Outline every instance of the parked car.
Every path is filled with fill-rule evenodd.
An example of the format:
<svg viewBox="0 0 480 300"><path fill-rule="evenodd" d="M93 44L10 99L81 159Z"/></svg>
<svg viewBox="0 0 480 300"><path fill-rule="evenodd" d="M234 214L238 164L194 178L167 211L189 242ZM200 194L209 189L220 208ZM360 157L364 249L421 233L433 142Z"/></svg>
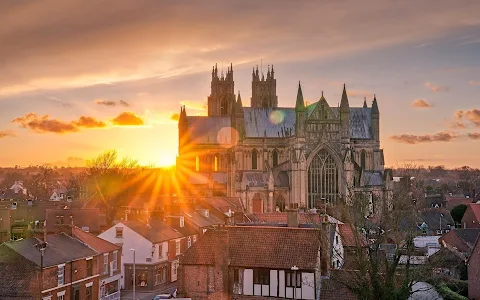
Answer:
<svg viewBox="0 0 480 300"><path fill-rule="evenodd" d="M166 299L170 299L174 297L170 294L158 294L160 295L156 295L153 299L154 300Z"/></svg>

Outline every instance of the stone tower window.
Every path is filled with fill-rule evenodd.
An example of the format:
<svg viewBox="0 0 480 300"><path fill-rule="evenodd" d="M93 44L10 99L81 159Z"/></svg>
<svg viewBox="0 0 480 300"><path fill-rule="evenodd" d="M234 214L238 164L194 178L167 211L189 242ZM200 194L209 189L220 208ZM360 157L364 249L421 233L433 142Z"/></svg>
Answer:
<svg viewBox="0 0 480 300"><path fill-rule="evenodd" d="M196 156L195 169L197 172L200 170L200 160L199 156Z"/></svg>
<svg viewBox="0 0 480 300"><path fill-rule="evenodd" d="M272 153L272 164L274 167L278 165L278 151L276 150L275 149Z"/></svg>
<svg viewBox="0 0 480 300"><path fill-rule="evenodd" d="M252 152L252 168L253 170L257 170L257 165L258 153L256 149L255 148Z"/></svg>
<svg viewBox="0 0 480 300"><path fill-rule="evenodd" d="M218 170L218 155L215 155L214 160L214 171L217 172Z"/></svg>

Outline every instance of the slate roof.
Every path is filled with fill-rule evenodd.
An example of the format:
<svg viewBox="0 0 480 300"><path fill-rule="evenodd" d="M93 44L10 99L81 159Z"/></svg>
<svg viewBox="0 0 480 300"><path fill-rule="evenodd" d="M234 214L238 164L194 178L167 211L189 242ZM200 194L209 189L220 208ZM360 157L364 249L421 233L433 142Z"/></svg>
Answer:
<svg viewBox="0 0 480 300"><path fill-rule="evenodd" d="M230 209L232 212L243 211L243 207L241 202L239 198L235 197L207 197L202 199L210 206L222 213L227 213Z"/></svg>
<svg viewBox="0 0 480 300"><path fill-rule="evenodd" d="M227 129L231 127L231 121L230 116L225 117L221 116L187 116L188 128L188 134L192 142L196 144L231 144L231 130ZM222 128L227 128L223 130Z"/></svg>
<svg viewBox="0 0 480 300"><path fill-rule="evenodd" d="M261 108L243 107L244 113L245 135L250 138L262 138L266 135L267 138L282 138L287 136L291 136L295 134L295 129L296 117L295 108Z"/></svg>
<svg viewBox="0 0 480 300"><path fill-rule="evenodd" d="M47 248L44 254L44 267L55 266L64 263L96 255L96 251L88 247L81 242L63 233L59 234L47 236ZM28 238L23 240L7 242L4 244L22 256L40 266L41 260L40 253L34 246L41 241L36 238Z"/></svg>
<svg viewBox="0 0 480 300"><path fill-rule="evenodd" d="M122 223L146 239L153 243L157 243L167 241L173 239L181 238L182 236L179 232L163 222L159 220L151 219L148 225L137 220L133 220L123 221Z"/></svg>
<svg viewBox="0 0 480 300"><path fill-rule="evenodd" d="M214 264L215 256L215 250L220 249L226 251L230 262L229 266L238 267L288 269L295 265L302 270L311 270L316 267L318 254L320 246L318 230L312 229L287 228L281 227L227 226L220 229L207 231L191 248L186 251L181 261L182 264L187 264L200 265L205 264L210 265ZM222 235L227 235L227 245L221 239ZM223 242L220 246L219 241Z"/></svg>
<svg viewBox="0 0 480 300"><path fill-rule="evenodd" d="M41 295L35 295L35 291L38 289L39 283L35 272L36 266L34 263L26 259L10 248L5 244L0 245L0 299L30 300L39 299Z"/></svg>
<svg viewBox="0 0 480 300"><path fill-rule="evenodd" d="M267 185L268 185L268 178L267 174L261 171L246 171L248 172L243 172L243 174L246 184L246 186L251 187L263 187Z"/></svg>
<svg viewBox="0 0 480 300"><path fill-rule="evenodd" d="M100 233L100 210L95 208L91 208L87 209L46 209L46 224L47 232L54 232L57 220L57 216L64 216L64 224L71 224L70 216L73 216L73 225L80 227L88 227L90 232Z"/></svg>
<svg viewBox="0 0 480 300"><path fill-rule="evenodd" d="M72 235L77 239L81 241L99 253L106 253L118 250L120 250L122 247L109 242L90 233L84 231L79 228L74 226L72 229Z"/></svg>
<svg viewBox="0 0 480 300"><path fill-rule="evenodd" d="M208 218L192 209L185 208L183 214L186 220L201 228L209 227L213 225L217 225L224 224L224 220L222 220L218 218L213 214L209 214Z"/></svg>
<svg viewBox="0 0 480 300"><path fill-rule="evenodd" d="M372 137L370 129L371 127L371 108L353 107L355 108L350 108L350 132L351 138L358 139L371 139Z"/></svg>
<svg viewBox="0 0 480 300"><path fill-rule="evenodd" d="M274 185L277 187L289 187L290 185L288 173L287 171L280 171L274 178Z"/></svg>
<svg viewBox="0 0 480 300"><path fill-rule="evenodd" d="M443 214L442 221L441 219L442 225L442 230L447 229L447 225L449 225L453 226L454 222L451 216L449 211L442 209L430 208L432 209L426 209L422 210L420 214L420 218L425 222L430 230L439 230L440 228L440 215Z"/></svg>
<svg viewBox="0 0 480 300"><path fill-rule="evenodd" d="M383 180L383 176L380 172L364 171L364 177L365 185L368 186L383 186L384 182Z"/></svg>

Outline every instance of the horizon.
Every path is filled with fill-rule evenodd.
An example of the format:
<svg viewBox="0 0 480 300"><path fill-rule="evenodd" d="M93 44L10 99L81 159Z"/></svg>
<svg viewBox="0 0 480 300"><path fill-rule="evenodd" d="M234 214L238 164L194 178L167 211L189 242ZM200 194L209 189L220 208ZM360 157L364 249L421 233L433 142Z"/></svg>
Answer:
<svg viewBox="0 0 480 300"><path fill-rule="evenodd" d="M143 165L174 166L178 152L178 136L177 121L181 106L185 104L187 115L206 115L206 99L210 91L211 68L216 62L220 71L233 63L235 92L241 91L244 106L250 106L252 67L257 66L265 73L272 64L275 69L279 107L294 107L298 82L302 84L303 95L309 104L317 102L323 91L330 107L338 106L344 82L351 106L361 107L366 96L369 108L375 93L380 111L380 145L384 150L386 167L395 167L407 162L427 166L442 165L450 169L465 166L480 168L480 156L476 149L480 144L480 59L480 35L479 2L466 1L460 5L446 0L426 1L404 8L400 3L372 0L357 8L354 1L315 3L278 1L275 6L254 1L188 4L172 2L140 1L136 3L121 1L114 7L100 7L78 1L67 4L56 0L33 2L0 3L0 16L4 22L0 37L6 47L0 47L0 55L4 60L0 74L0 142L2 146L0 166L7 167L47 164L61 166L80 165L109 149L116 149L120 157L130 157Z"/></svg>

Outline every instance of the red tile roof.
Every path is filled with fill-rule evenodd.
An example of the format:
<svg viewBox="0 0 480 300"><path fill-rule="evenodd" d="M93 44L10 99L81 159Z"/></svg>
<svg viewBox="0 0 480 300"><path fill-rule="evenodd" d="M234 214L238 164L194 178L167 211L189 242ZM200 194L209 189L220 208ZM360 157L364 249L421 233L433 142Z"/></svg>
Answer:
<svg viewBox="0 0 480 300"><path fill-rule="evenodd" d="M477 220L480 220L480 203L472 203L470 204L469 205L470 209L472 210Z"/></svg>
<svg viewBox="0 0 480 300"><path fill-rule="evenodd" d="M269 224L280 223L288 223L288 214L285 212L273 212L271 213L257 213L249 214L248 217L254 222L271 223ZM310 213L298 213L299 223L304 224L310 223L308 224L314 223L319 224L322 217L318 214Z"/></svg>
<svg viewBox="0 0 480 300"><path fill-rule="evenodd" d="M319 230L313 229L274 227L236 226L227 226L220 229L210 230L203 236L187 251L182 259L182 264L214 264L215 258L215 250L219 249L226 246L222 251L226 251L230 262L230 266L267 268L288 269L295 265L301 269L306 270L311 270L315 268L317 263L318 252L320 247L319 236ZM227 242L222 239L222 235L227 240Z"/></svg>
<svg viewBox="0 0 480 300"><path fill-rule="evenodd" d="M461 204L468 205L471 203L472 203L473 199L471 198L461 197L457 197L447 196L445 199L446 205L446 209L450 210L454 208L456 206Z"/></svg>
<svg viewBox="0 0 480 300"><path fill-rule="evenodd" d="M129 220L122 223L148 240L153 243L157 243L183 237L181 233L176 230L163 222L159 220L150 220L149 224L143 223L139 221L135 220Z"/></svg>
<svg viewBox="0 0 480 300"><path fill-rule="evenodd" d="M476 240L480 232L480 229L458 229L450 231L446 234L439 238L439 244L446 244L446 246L454 247L460 252L465 253L469 253L473 247Z"/></svg>
<svg viewBox="0 0 480 300"><path fill-rule="evenodd" d="M76 238L84 243L96 251L101 254L119 250L121 249L121 247L100 238L92 234L86 232L75 226L72 229L72 235Z"/></svg>
<svg viewBox="0 0 480 300"><path fill-rule="evenodd" d="M358 298L342 283L333 279L323 279L321 285L320 300L357 300Z"/></svg>
<svg viewBox="0 0 480 300"><path fill-rule="evenodd" d="M339 232L340 236L342 239L342 245L348 247L356 247L357 243L356 239L362 239L358 241L362 243L362 246L366 246L367 244L363 237L359 234L356 238L355 236L352 227L352 225L348 224L338 224Z"/></svg>

